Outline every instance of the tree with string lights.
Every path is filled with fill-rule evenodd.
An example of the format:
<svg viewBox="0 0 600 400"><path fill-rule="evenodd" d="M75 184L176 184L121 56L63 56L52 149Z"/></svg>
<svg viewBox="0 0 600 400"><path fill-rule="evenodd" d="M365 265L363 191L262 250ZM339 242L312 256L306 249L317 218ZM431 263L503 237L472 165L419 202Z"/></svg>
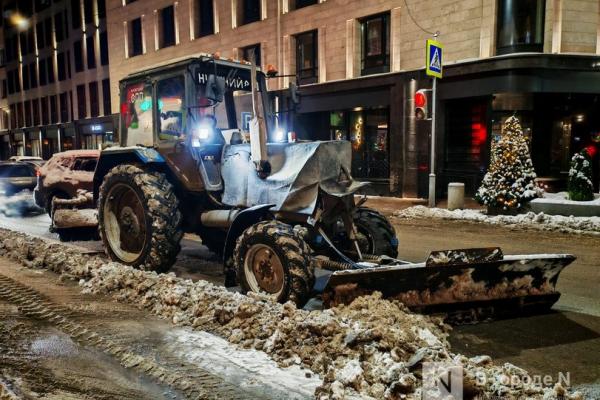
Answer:
<svg viewBox="0 0 600 400"><path fill-rule="evenodd" d="M569 199L576 201L590 201L594 199L592 176L591 159L590 155L585 148L581 152L574 154L571 160L571 165L569 173L568 187Z"/></svg>
<svg viewBox="0 0 600 400"><path fill-rule="evenodd" d="M491 210L502 213L508 213L518 211L528 202L540 195L540 191L535 182L536 174L533 167L526 138L524 136L520 122L514 115L505 121L503 128L503 135L500 139L492 144L490 166L475 197L480 204L485 205Z"/></svg>

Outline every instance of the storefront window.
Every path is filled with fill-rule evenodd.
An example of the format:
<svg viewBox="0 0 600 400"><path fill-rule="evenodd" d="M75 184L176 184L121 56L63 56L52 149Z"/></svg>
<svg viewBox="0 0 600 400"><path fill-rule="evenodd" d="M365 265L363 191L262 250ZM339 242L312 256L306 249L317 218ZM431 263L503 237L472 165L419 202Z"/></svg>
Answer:
<svg viewBox="0 0 600 400"><path fill-rule="evenodd" d="M330 113L330 132L332 140L349 140L352 145L352 174L355 178L371 180L389 179L389 149L388 108L384 109L373 109L365 110L357 109L350 111L337 111Z"/></svg>
<svg viewBox="0 0 600 400"><path fill-rule="evenodd" d="M474 98L448 101L446 108L445 133L446 131L444 158L444 187L447 182L465 182L465 192L470 195L476 190L487 169L489 158L490 136L488 132L488 98ZM495 132L499 136L502 132Z"/></svg>
<svg viewBox="0 0 600 400"><path fill-rule="evenodd" d="M83 135L83 140L82 147L85 149L100 149L102 148L103 140L103 135Z"/></svg>
<svg viewBox="0 0 600 400"><path fill-rule="evenodd" d="M497 30L497 55L505 54L517 52L541 52L543 49L543 40L545 5L545 0L498 0L498 7Z"/></svg>

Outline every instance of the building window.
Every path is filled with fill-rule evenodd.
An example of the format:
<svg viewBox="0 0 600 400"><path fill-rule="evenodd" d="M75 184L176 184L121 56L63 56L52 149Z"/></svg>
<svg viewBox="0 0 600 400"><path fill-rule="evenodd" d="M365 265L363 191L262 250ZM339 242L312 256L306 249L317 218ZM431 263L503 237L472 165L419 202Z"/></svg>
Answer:
<svg viewBox="0 0 600 400"><path fill-rule="evenodd" d="M53 125L54 124L58 122L58 114L57 101L57 97L58 96L54 95L50 97L50 121Z"/></svg>
<svg viewBox="0 0 600 400"><path fill-rule="evenodd" d="M319 2L316 0L295 0L293 5L294 6L289 8L294 9L298 9L306 7L312 5L316 4ZM290 0L290 2L292 1L294 0Z"/></svg>
<svg viewBox="0 0 600 400"><path fill-rule="evenodd" d="M29 53L29 49L27 41L27 35L25 32L21 32L19 36L20 47L22 55L25 55Z"/></svg>
<svg viewBox="0 0 600 400"><path fill-rule="evenodd" d="M48 83L54 83L55 81L54 69L54 65L52 57L50 57L46 59L47 74L47 77Z"/></svg>
<svg viewBox="0 0 600 400"><path fill-rule="evenodd" d="M89 85L90 110L90 117L97 117L99 114L99 105L98 90L98 86L97 82L90 82Z"/></svg>
<svg viewBox="0 0 600 400"><path fill-rule="evenodd" d="M25 101L24 105L25 111L25 126L32 126L31 106L31 105L30 101Z"/></svg>
<svg viewBox="0 0 600 400"><path fill-rule="evenodd" d="M74 41L73 49L74 53L75 72L79 72L83 71L84 68L83 63L83 57L82 42L83 41L79 40L75 42Z"/></svg>
<svg viewBox="0 0 600 400"><path fill-rule="evenodd" d="M104 19L106 16L106 9L105 0L97 0L97 8L98 18L100 19Z"/></svg>
<svg viewBox="0 0 600 400"><path fill-rule="evenodd" d="M316 30L296 35L296 73L301 84L316 83L318 80L318 34Z"/></svg>
<svg viewBox="0 0 600 400"><path fill-rule="evenodd" d="M31 88L37 88L38 84L37 80L37 76L36 63L34 62L30 64L29 65L29 70L30 84Z"/></svg>
<svg viewBox="0 0 600 400"><path fill-rule="evenodd" d="M67 92L62 92L64 93L60 93L59 97L60 111L60 116L61 122L68 122L69 120L68 104L67 97Z"/></svg>
<svg viewBox="0 0 600 400"><path fill-rule="evenodd" d="M243 24L248 24L254 22L259 21L261 16L261 0L242 0L243 7L242 10L243 17L242 18Z"/></svg>
<svg viewBox="0 0 600 400"><path fill-rule="evenodd" d="M40 59L39 62L39 86L43 86L47 84L46 65L46 60L44 59Z"/></svg>
<svg viewBox="0 0 600 400"><path fill-rule="evenodd" d="M159 48L163 48L173 46L176 44L175 23L174 6L169 6L164 8L159 11Z"/></svg>
<svg viewBox="0 0 600 400"><path fill-rule="evenodd" d="M71 61L70 52L68 49L66 53L66 57L67 75L70 80L71 76Z"/></svg>
<svg viewBox="0 0 600 400"><path fill-rule="evenodd" d="M19 103L21 102L17 103L17 117L18 121L17 122L19 127L23 127L25 122L24 120L23 103Z"/></svg>
<svg viewBox="0 0 600 400"><path fill-rule="evenodd" d="M63 82L66 78L65 54L61 52L57 54L57 66L58 80Z"/></svg>
<svg viewBox="0 0 600 400"><path fill-rule="evenodd" d="M33 99L32 101L33 121L33 125L35 126L39 126L40 124L39 104L39 100L37 99Z"/></svg>
<svg viewBox="0 0 600 400"><path fill-rule="evenodd" d="M261 65L261 48L260 44L255 44L253 45L247 46L241 49L241 56L243 60L250 62L252 61L252 56L254 56L254 60L256 65L259 66Z"/></svg>
<svg viewBox="0 0 600 400"><path fill-rule="evenodd" d="M7 98L8 92L7 81L8 80L4 79L2 81L2 94L1 94L3 99L6 98Z"/></svg>
<svg viewBox="0 0 600 400"><path fill-rule="evenodd" d="M387 13L365 18L361 20L361 34L362 38L361 55L361 75L367 75L377 73L389 72L390 68L389 35L390 35L389 18L389 14Z"/></svg>
<svg viewBox="0 0 600 400"><path fill-rule="evenodd" d="M93 34L86 37L87 62L87 67L88 69L92 69L96 68L95 47L94 35Z"/></svg>
<svg viewBox="0 0 600 400"><path fill-rule="evenodd" d="M44 27L43 22L38 22L36 25L36 33L37 43L38 49L43 49L46 45L44 41Z"/></svg>
<svg viewBox="0 0 600 400"><path fill-rule="evenodd" d="M545 11L545 0L498 0L498 7L497 30L497 55L519 52L543 52L543 46L544 25Z"/></svg>
<svg viewBox="0 0 600 400"><path fill-rule="evenodd" d="M42 97L40 100L41 109L42 121L42 125L46 125L49 123L48 104L48 97Z"/></svg>
<svg viewBox="0 0 600 400"><path fill-rule="evenodd" d="M7 71L7 93L9 94L13 94L14 92L14 83L12 77L12 71Z"/></svg>
<svg viewBox="0 0 600 400"><path fill-rule="evenodd" d="M16 104L11 104L13 105L10 105L11 126L11 128L15 128L17 127L17 123L16 118L17 117L16 112Z"/></svg>
<svg viewBox="0 0 600 400"><path fill-rule="evenodd" d="M110 115L112 111L111 108L111 102L110 83L109 79L104 79L102 82L102 86L103 106L103 111L104 115Z"/></svg>
<svg viewBox="0 0 600 400"><path fill-rule="evenodd" d="M215 29L214 22L214 7L213 0L197 0L197 7L196 16L197 24L195 37L201 37L213 34Z"/></svg>
<svg viewBox="0 0 600 400"><path fill-rule="evenodd" d="M71 0L71 9L72 23L72 27L73 29L77 29L81 27L81 11L80 0Z"/></svg>
<svg viewBox="0 0 600 400"><path fill-rule="evenodd" d="M142 28L142 23L141 18L137 18L129 22L129 57L132 57L140 55L143 53Z"/></svg>
<svg viewBox="0 0 600 400"><path fill-rule="evenodd" d="M77 85L76 90L77 94L78 114L78 118L81 119L85 119L87 114L86 103L86 94L85 85L81 84L83 85Z"/></svg>
<svg viewBox="0 0 600 400"><path fill-rule="evenodd" d="M23 90L29 90L30 87L29 82L29 76L28 69L26 65L22 65L21 69L22 75L23 86Z"/></svg>
<svg viewBox="0 0 600 400"><path fill-rule="evenodd" d="M56 41L60 42L65 39L64 32L64 26L62 18L62 13L59 13L54 16L55 32Z"/></svg>
<svg viewBox="0 0 600 400"><path fill-rule="evenodd" d="M101 65L106 66L104 65L108 65L109 61L108 43L107 40L107 33L108 32L104 31L100 33L100 55Z"/></svg>
<svg viewBox="0 0 600 400"><path fill-rule="evenodd" d="M52 19L50 18L46 18L44 22L44 24L45 42L47 46L51 46L53 45L52 36Z"/></svg>
<svg viewBox="0 0 600 400"><path fill-rule="evenodd" d="M35 0L35 11L38 12L42 11L46 9L50 6L51 2L50 0Z"/></svg>
<svg viewBox="0 0 600 400"><path fill-rule="evenodd" d="M85 23L88 24L93 22L93 0L84 0L84 15Z"/></svg>

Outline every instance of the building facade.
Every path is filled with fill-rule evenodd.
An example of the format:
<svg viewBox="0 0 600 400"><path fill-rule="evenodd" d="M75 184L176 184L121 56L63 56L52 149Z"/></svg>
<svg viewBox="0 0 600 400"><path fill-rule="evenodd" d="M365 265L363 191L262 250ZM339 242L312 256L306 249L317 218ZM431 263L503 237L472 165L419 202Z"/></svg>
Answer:
<svg viewBox="0 0 600 400"><path fill-rule="evenodd" d="M0 38L2 65L0 72L1 88L0 115L0 160L16 155L38 156L47 159L56 152L80 148L96 148L112 137L114 130L113 116L111 115L108 47L105 3L101 0L28 0L8 1L1 1L2 11Z"/></svg>
<svg viewBox="0 0 600 400"><path fill-rule="evenodd" d="M70 79L69 89L59 89L56 94L73 92L72 120L90 116L91 100L85 100L85 113L78 113L78 91L82 84L88 94L90 82L102 82L101 101L116 116L119 111L119 80L134 71L202 53L214 53L224 58L249 59L252 53L263 68L273 64L282 76L268 81L276 98L279 126L296 132L300 139L348 139L353 145L353 176L372 182L371 192L421 198L427 193L431 121L415 119L414 95L417 90L431 88L432 82L425 74L425 40L435 34L444 45L444 76L438 86L436 159L439 193L451 181L463 181L472 194L488 166L491 141L501 135L501 121L513 114L520 116L530 141L534 166L546 183L560 188L564 185L570 156L584 146L597 153L600 131L600 6L598 0L386 0L372 1L346 0L106 0L106 13L97 11L98 23L86 23L87 9L100 10L105 2L98 0L34 0L49 5L48 15L79 4L81 27L71 29L66 48L75 54L74 42L82 40L81 61L86 68ZM98 58L92 73L87 66L87 39L97 33L97 59L102 51L102 33L106 27L109 64L105 67ZM9 128L20 127L18 118L13 126L10 105L23 103L37 95L23 97L24 90L8 96ZM21 73L10 62L0 72L7 80ZM299 83L299 103L290 99L289 83ZM596 175L600 155L594 157ZM69 64L75 72L75 55ZM38 17L34 26L47 17Z"/></svg>

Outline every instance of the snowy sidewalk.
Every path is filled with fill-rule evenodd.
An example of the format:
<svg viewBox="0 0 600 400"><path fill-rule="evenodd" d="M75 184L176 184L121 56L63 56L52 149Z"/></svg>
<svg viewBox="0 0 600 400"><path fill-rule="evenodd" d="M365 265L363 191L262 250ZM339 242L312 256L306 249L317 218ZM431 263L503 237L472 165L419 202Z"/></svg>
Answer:
<svg viewBox="0 0 600 400"><path fill-rule="evenodd" d="M457 210L451 211L439 208L428 208L424 206L414 206L395 212L393 215L398 218L433 218L449 220L459 220L484 223L494 225L500 225L508 227L529 228L547 231L556 231L565 233L595 235L600 236L600 217L569 217L557 215L549 215L542 213L537 214L532 212L511 216L500 215L496 216L489 216L482 210Z"/></svg>

